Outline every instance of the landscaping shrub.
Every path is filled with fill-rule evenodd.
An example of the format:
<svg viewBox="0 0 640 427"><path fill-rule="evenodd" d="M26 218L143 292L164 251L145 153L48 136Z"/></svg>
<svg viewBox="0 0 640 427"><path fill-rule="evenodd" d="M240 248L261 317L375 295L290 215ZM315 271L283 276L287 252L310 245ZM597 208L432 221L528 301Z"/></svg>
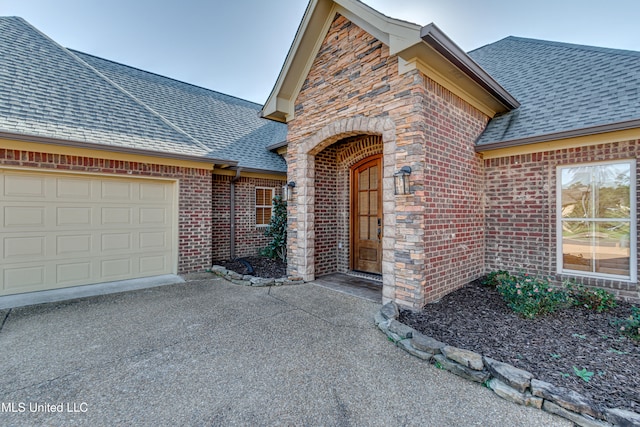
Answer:
<svg viewBox="0 0 640 427"><path fill-rule="evenodd" d="M496 287L503 280L507 279L511 275L507 271L503 270L499 270L492 272L488 273L482 280L482 285L487 286Z"/></svg>
<svg viewBox="0 0 640 427"><path fill-rule="evenodd" d="M269 226L265 231L265 235L272 238L268 245L268 246L260 251L261 255L274 259L280 258L282 261L286 261L287 249L287 203L283 200L281 196L277 196L272 199L273 213Z"/></svg>
<svg viewBox="0 0 640 427"><path fill-rule="evenodd" d="M570 305L570 299L567 293L563 290L553 288L547 279L542 279L523 274L516 275L506 274L495 275L499 283L496 288L509 307L516 313L525 318L531 318L553 312Z"/></svg>
<svg viewBox="0 0 640 427"><path fill-rule="evenodd" d="M581 284L579 284L572 280L569 280L564 283L566 289L569 295L572 299L573 304L577 306L582 306L588 309L594 310L599 313L609 310L615 307L616 303L614 295L600 288L590 289Z"/></svg>
<svg viewBox="0 0 640 427"><path fill-rule="evenodd" d="M618 327L620 333L629 337L637 341L640 341L640 307L633 306L631 309L631 315L627 318L618 320L613 322L614 326Z"/></svg>

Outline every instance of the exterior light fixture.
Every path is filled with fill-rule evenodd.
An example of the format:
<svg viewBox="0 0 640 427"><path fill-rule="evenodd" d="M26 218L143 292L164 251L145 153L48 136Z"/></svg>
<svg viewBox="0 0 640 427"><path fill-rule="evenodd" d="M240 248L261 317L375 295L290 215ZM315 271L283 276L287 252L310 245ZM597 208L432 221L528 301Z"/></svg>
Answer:
<svg viewBox="0 0 640 427"><path fill-rule="evenodd" d="M284 186L283 187L283 195L284 200L289 201L293 200L292 199L293 193L293 188L295 188L296 184L294 181L290 181Z"/></svg>
<svg viewBox="0 0 640 427"><path fill-rule="evenodd" d="M410 166L403 166L399 171L394 174L395 194L398 195L406 195L410 194L410 186L409 177L412 171Z"/></svg>

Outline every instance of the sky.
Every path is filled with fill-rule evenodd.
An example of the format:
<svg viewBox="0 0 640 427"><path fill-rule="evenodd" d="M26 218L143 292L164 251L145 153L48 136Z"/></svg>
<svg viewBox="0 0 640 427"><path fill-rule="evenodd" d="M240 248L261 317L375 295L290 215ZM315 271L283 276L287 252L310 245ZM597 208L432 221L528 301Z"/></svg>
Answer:
<svg viewBox="0 0 640 427"><path fill-rule="evenodd" d="M262 104L266 101L279 73L307 5L307 0L88 0L0 0L0 16L20 16L63 46ZM466 52L511 35L515 36L640 51L640 1L635 0L392 0L363 0L366 4L389 16L423 25L434 23Z"/></svg>

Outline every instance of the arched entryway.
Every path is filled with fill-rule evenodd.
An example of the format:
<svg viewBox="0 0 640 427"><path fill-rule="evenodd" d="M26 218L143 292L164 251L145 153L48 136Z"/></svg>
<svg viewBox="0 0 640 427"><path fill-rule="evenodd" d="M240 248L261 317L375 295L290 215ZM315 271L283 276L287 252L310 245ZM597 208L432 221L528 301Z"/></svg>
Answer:
<svg viewBox="0 0 640 427"><path fill-rule="evenodd" d="M289 270L298 274L305 280L314 280L317 276L334 272L345 272L354 268L353 257L352 190L351 185L353 168L366 159L377 155L379 179L377 199L380 223L379 254L380 258L379 267L383 284L383 302L393 300L395 296L394 266L395 202L393 191L393 174L395 170L395 127L391 119L358 117L338 121L328 125L299 144L294 161L290 161L290 177L296 178L296 197L289 207L289 216L296 219L290 223L289 244ZM372 229L377 239L378 219L367 214L367 237Z"/></svg>

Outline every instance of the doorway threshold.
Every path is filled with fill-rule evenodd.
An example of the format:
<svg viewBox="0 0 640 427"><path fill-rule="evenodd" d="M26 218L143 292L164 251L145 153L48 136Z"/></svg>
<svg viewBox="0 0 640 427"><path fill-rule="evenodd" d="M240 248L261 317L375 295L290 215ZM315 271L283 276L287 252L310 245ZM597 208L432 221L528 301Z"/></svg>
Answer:
<svg viewBox="0 0 640 427"><path fill-rule="evenodd" d="M319 286L367 300L378 303L382 303L382 285L381 278L378 280L373 280L366 277L362 277L338 273L331 273L317 278L309 283Z"/></svg>

